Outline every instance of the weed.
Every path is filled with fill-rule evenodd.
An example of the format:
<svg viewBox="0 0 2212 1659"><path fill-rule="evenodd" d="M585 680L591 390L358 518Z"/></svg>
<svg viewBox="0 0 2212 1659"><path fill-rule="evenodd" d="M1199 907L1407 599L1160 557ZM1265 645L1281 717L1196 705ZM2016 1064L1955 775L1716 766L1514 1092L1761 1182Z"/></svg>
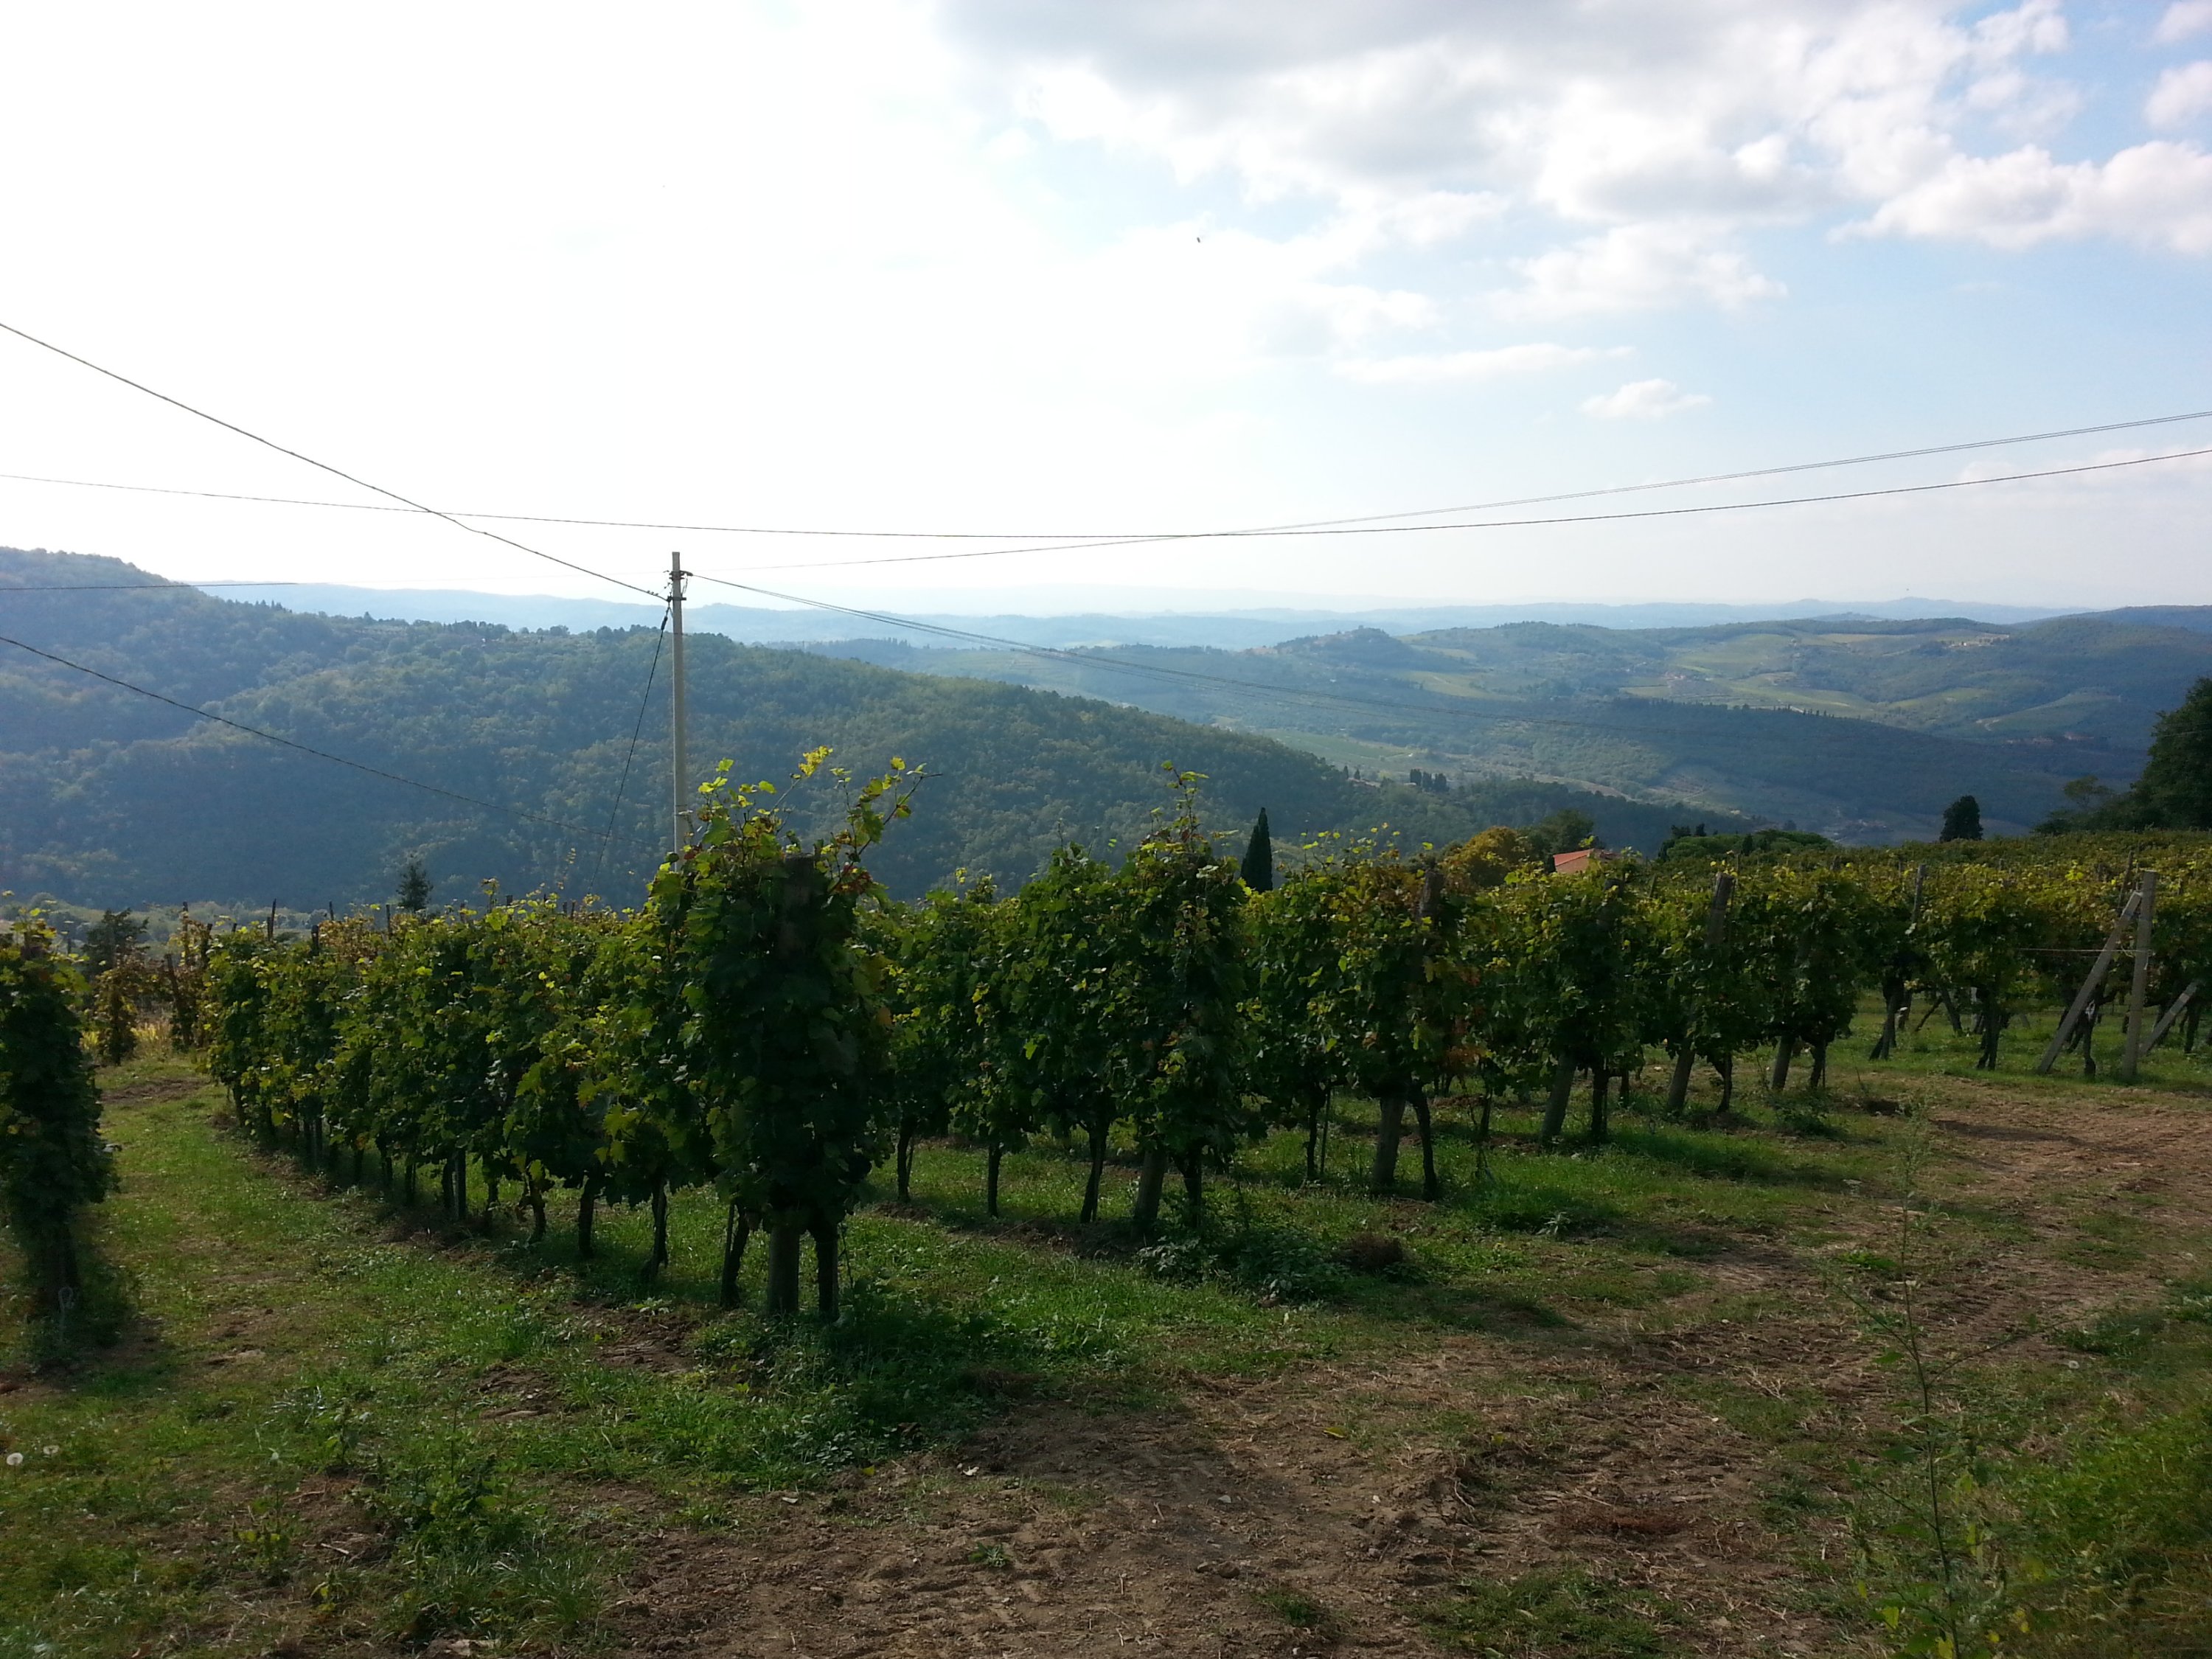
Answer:
<svg viewBox="0 0 2212 1659"><path fill-rule="evenodd" d="M251 1572L268 1583L279 1583L288 1577L296 1553L297 1541L294 1528L287 1522L283 1505L275 1499L254 1499L250 1504L247 1522L231 1530L231 1541Z"/></svg>
<svg viewBox="0 0 2212 1659"><path fill-rule="evenodd" d="M2141 1353L2165 1328L2168 1317L2161 1311L2154 1310L2124 1310L2109 1312L2087 1326L2057 1333L2057 1340L2075 1351L2118 1359L2130 1358Z"/></svg>
<svg viewBox="0 0 2212 1659"><path fill-rule="evenodd" d="M1285 1587L1274 1587L1255 1591L1254 1599L1260 1606L1292 1628L1318 1635L1334 1632L1339 1623L1322 1604L1302 1593Z"/></svg>
<svg viewBox="0 0 2212 1659"><path fill-rule="evenodd" d="M1925 1112L1915 1105L1899 1153L1899 1202L1895 1239L1871 1291L1849 1279L1841 1281L1865 1328L1882 1345L1877 1360L1901 1376L1900 1423L1884 1463L1869 1473L1850 1519L1862 1565L1862 1590L1902 1653L1956 1656L1971 1642L1998 1633L2007 1610L2003 1569L1986 1522L1984 1446L1958 1389L1960 1355L1941 1356L1934 1346L1923 1306L1931 1290L1923 1277L1936 1266L1937 1214L1920 1194L1921 1178L1932 1154Z"/></svg>
<svg viewBox="0 0 2212 1659"><path fill-rule="evenodd" d="M1344 1242L1334 1253L1340 1263L1355 1272L1373 1275L1381 1275L1402 1266L1407 1259L1403 1242L1396 1237L1362 1232Z"/></svg>
<svg viewBox="0 0 2212 1659"><path fill-rule="evenodd" d="M275 1416L308 1437L311 1458L322 1473L343 1474L354 1468L363 1437L372 1424L372 1413L358 1398L337 1395L324 1384L313 1384L286 1395L278 1402Z"/></svg>
<svg viewBox="0 0 2212 1659"><path fill-rule="evenodd" d="M1508 1659L1541 1659L1554 1654L1604 1655L1608 1659L1666 1659L1686 1651L1674 1632L1680 1623L1670 1604L1573 1567L1536 1570L1507 1579L1470 1578L1461 1583L1451 1597L1425 1609L1424 1622L1437 1639L1455 1650Z"/></svg>
<svg viewBox="0 0 2212 1659"><path fill-rule="evenodd" d="M493 1458L457 1436L448 1442L412 1449L407 1458L378 1457L372 1462L362 1505L394 1536L393 1557L403 1576L395 1634L409 1641L449 1633L473 1635L574 1631L592 1619L599 1600L599 1576L591 1553L553 1522L541 1508L520 1498Z"/></svg>

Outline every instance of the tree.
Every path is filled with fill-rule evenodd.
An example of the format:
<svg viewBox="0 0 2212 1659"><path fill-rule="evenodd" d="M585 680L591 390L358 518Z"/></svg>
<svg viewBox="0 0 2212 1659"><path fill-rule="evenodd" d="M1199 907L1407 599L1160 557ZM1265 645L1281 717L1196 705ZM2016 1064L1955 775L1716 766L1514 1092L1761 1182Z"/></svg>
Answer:
<svg viewBox="0 0 2212 1659"><path fill-rule="evenodd" d="M984 1036L985 1057L974 1086L962 1092L963 1125L992 1147L1000 1144L1003 1126L1043 1121L1068 1136L1082 1131L1088 1142L1089 1168L1080 1218L1085 1224L1097 1220L1109 1138L1133 1079L1127 1073L1131 1046L1118 1035L1126 998L1115 950L1120 893L1111 867L1071 844L1056 850L1047 870L1024 888L999 928L999 951L991 971L981 977L975 1008Z"/></svg>
<svg viewBox="0 0 2212 1659"><path fill-rule="evenodd" d="M1113 965L1113 1029L1120 1048L1119 1067L1132 1081L1127 1098L1143 1162L1133 1222L1141 1234L1156 1224L1162 1179L1170 1161L1182 1172L1187 1223L1202 1224L1204 1170L1227 1164L1239 1138L1259 1126L1243 1102L1247 956L1241 912L1249 894L1232 865L1218 858L1199 826L1195 791L1201 776L1163 764L1179 798L1179 811L1133 850L1115 878L1109 955Z"/></svg>
<svg viewBox="0 0 2212 1659"><path fill-rule="evenodd" d="M48 1312L63 1309L81 1287L75 1241L75 1216L81 1205L100 1200L115 1183L112 1163L99 1133L100 1101L76 1011L84 988L75 971L52 954L52 935L34 921L0 933L0 1208L21 1246L31 1274L35 1307Z"/></svg>
<svg viewBox="0 0 2212 1659"><path fill-rule="evenodd" d="M2212 830L2212 676L2197 679L2178 708L2159 715L2145 769L2131 793L2145 822L2160 828Z"/></svg>
<svg viewBox="0 0 2212 1659"><path fill-rule="evenodd" d="M1885 915L1878 899L1864 878L1838 871L1811 870L1786 865L1770 869L1756 882L1747 880L1734 920L1736 931L1759 954L1766 1002L1766 1035L1777 1044L1770 1085L1777 1093L1785 1087L1795 1056L1802 1047L1812 1050L1810 1087L1826 1087L1827 1047L1848 1030L1862 988L1881 967Z"/></svg>
<svg viewBox="0 0 2212 1659"><path fill-rule="evenodd" d="M1595 821L1588 814L1572 808L1562 808L1522 832L1535 854L1547 860L1559 853L1601 845L1595 836Z"/></svg>
<svg viewBox="0 0 2212 1659"><path fill-rule="evenodd" d="M1984 834L1978 802L1972 794L1966 794L1956 799L1945 808L1938 839L1942 842L1983 840Z"/></svg>
<svg viewBox="0 0 2212 1659"><path fill-rule="evenodd" d="M801 1237L814 1239L820 1313L835 1319L839 1307L841 1226L877 1155L877 1096L888 1077L890 1015L879 994L884 964L863 942L860 911L882 895L860 857L881 837L887 817L906 817L908 774L895 757L892 773L862 787L835 836L804 844L760 800L769 786L732 787L727 761L702 793L698 839L664 866L652 886L647 916L681 1001L680 1043L712 1141L716 1168L733 1218L758 1215L769 1232L768 1313L798 1311ZM822 771L828 750L807 754L797 779Z"/></svg>
<svg viewBox="0 0 2212 1659"><path fill-rule="evenodd" d="M1974 1008L1982 1042L1976 1068L1995 1070L2001 1035L2036 972L2035 950L2045 927L2030 886L2013 872L1963 864L1949 870L1925 898L1926 945L1931 973L1957 1008L1963 1001Z"/></svg>
<svg viewBox="0 0 2212 1659"><path fill-rule="evenodd" d="M975 1109L983 1098L1003 1091L988 1045L983 1012L1002 959L1005 909L997 905L994 884L988 876L956 891L935 891L915 907L888 905L867 918L872 944L886 962L885 1002L891 1013L891 1113L896 1127L895 1179L899 1200L909 1200L915 1141L941 1133L956 1119L990 1147L988 1208L996 1215L999 1164L1011 1139L991 1133L1001 1119Z"/></svg>
<svg viewBox="0 0 2212 1659"><path fill-rule="evenodd" d="M1274 884L1273 860L1271 833L1267 809L1263 806L1261 810L1249 840L1242 861L1241 874L1245 884L1256 893L1271 892Z"/></svg>
<svg viewBox="0 0 2212 1659"><path fill-rule="evenodd" d="M1248 912L1253 995L1249 1005L1249 1077L1253 1090L1269 1103L1276 1121L1304 1127L1306 1179L1316 1181L1326 1172L1328 1123L1332 1091L1347 1079L1347 1051L1340 1044L1335 1012L1341 961L1333 898L1339 874L1333 862L1314 861L1292 872L1280 887L1254 901Z"/></svg>
<svg viewBox="0 0 2212 1659"><path fill-rule="evenodd" d="M1541 1042L1552 1065L1552 1084L1540 1137L1548 1146L1559 1141L1577 1072L1591 1073L1591 1139L1602 1143L1609 1135L1608 1080L1626 1074L1641 1052L1646 984L1661 958L1648 945L1647 920L1635 892L1636 867L1626 863L1507 887L1484 988L1486 1002L1522 1010L1511 1024L1526 1033L1522 1042Z"/></svg>
<svg viewBox="0 0 2212 1659"><path fill-rule="evenodd" d="M133 918L128 911L104 910L100 920L87 929L82 952L87 976L94 980L112 969L139 957L149 924L144 918Z"/></svg>
<svg viewBox="0 0 2212 1659"><path fill-rule="evenodd" d="M1377 1101L1380 1116L1370 1182L1378 1194L1393 1191L1406 1113L1411 1108L1421 1141L1424 1197L1432 1200L1440 1195L1425 1080L1441 1073L1465 1008L1468 976L1452 946L1463 904L1436 860L1409 863L1389 851L1343 860L1328 891L1339 956L1329 1008L1352 1081Z"/></svg>
<svg viewBox="0 0 2212 1659"><path fill-rule="evenodd" d="M433 885L420 856L410 856L403 866L397 896L398 908L410 913L420 913L427 908Z"/></svg>

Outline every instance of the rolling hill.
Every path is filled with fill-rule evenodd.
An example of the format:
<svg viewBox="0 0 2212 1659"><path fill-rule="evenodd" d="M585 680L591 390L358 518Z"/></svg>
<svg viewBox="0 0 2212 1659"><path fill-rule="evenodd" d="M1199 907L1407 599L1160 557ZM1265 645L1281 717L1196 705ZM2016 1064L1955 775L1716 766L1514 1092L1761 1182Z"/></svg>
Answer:
<svg viewBox="0 0 2212 1659"><path fill-rule="evenodd" d="M2152 719L2212 668L2212 634L2188 626L2185 612L2163 611L2143 622L2123 613L2003 626L1954 619L1905 621L1833 617L1643 630L1535 622L1397 635L1367 628L1241 651L1120 647L1045 659L1000 650L932 650L898 641L857 641L817 647L891 666L969 674L1120 697L1183 718L1267 733L1346 764L1396 775L1413 766L1456 775L1534 777L1793 822L1848 841L1887 841L1932 835L1946 802L1975 793L1995 829L2017 832L2057 808L2065 781L2089 773L2121 785L2139 769Z"/></svg>
<svg viewBox="0 0 2212 1659"><path fill-rule="evenodd" d="M490 812L285 749L22 652L0 647L0 888L107 905L204 897L310 907L386 896L402 860L420 854L447 893L494 878L510 890L544 884L629 896L658 858L667 820L665 673L641 703L659 640L652 629L522 632L487 625L379 623L231 602L177 586L122 587L160 580L119 562L69 555L0 551L0 635L295 741L514 811ZM1265 805L1281 847L1310 832L1389 830L1412 842L1453 841L1497 821L1528 824L1566 808L1588 811L1609 842L1654 847L1681 810L1537 781L1497 781L1443 793L1356 779L1312 754L1248 732L1198 725L1112 702L971 678L919 676L853 661L699 636L690 652L692 753L702 775L726 756L741 778L784 779L802 750L825 743L857 774L880 769L896 754L933 775L873 863L896 889L911 893L965 868L1019 882L1067 836L1100 846L1139 834L1167 800L1162 763L1204 772L1208 817L1237 839ZM816 784L785 798L797 822L818 826L837 810L833 791ZM617 838L603 864L597 830L612 822ZM623 777L642 706L644 738Z"/></svg>

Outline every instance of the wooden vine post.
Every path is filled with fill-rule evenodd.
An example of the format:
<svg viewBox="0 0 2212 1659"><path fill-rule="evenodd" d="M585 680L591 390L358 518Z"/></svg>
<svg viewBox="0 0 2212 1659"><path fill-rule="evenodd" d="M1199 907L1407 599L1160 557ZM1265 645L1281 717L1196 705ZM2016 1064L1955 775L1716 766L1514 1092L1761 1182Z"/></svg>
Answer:
<svg viewBox="0 0 2212 1659"><path fill-rule="evenodd" d="M2037 1075L2048 1075L2063 1051L2075 1030L2095 999L2124 939L2127 926L2142 907L2142 892L2140 888L2130 893L2115 921L2105 943L2047 1047L2033 1069Z"/></svg>
<svg viewBox="0 0 2212 1659"><path fill-rule="evenodd" d="M2148 1049L2144 1024L2146 998L2149 972L2157 882L2156 872L2146 870L2142 873L2137 890L2140 901L2136 913L2136 946L2131 976L2126 1040L2120 1079L2131 1083L2136 1080L2140 1060Z"/></svg>
<svg viewBox="0 0 2212 1659"><path fill-rule="evenodd" d="M2185 1012L2201 988L2201 981L2191 980L2170 1004L2150 1033L2146 1044L2146 1052L2155 1048L2178 1019Z"/></svg>

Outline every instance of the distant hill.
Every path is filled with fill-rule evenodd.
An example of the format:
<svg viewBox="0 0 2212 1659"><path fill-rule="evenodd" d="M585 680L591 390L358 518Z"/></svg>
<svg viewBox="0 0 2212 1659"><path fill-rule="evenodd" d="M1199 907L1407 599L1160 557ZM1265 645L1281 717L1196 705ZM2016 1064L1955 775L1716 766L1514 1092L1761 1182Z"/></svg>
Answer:
<svg viewBox="0 0 2212 1659"><path fill-rule="evenodd" d="M802 750L823 743L864 775L898 755L934 774L874 862L894 887L912 893L963 867L1018 883L1068 836L1099 847L1139 834L1165 801L1162 763L1206 773L1205 810L1234 842L1265 805L1281 848L1313 832L1389 830L1412 842L1453 841L1494 822L1527 824L1565 808L1589 812L1607 842L1655 849L1682 809L1542 781L1492 781L1443 793L1361 781L1313 754L1252 732L1194 724L1103 701L968 678L928 677L705 635L690 652L692 750L702 772L729 756L739 778L784 780ZM202 896L307 908L386 896L403 859L421 854L448 896L492 877L510 890L544 884L632 896L656 859L668 819L664 661L615 824L623 839L602 870L592 837L480 811L281 748L0 646L0 888L110 905ZM215 599L191 589L9 592L36 585L158 581L117 560L0 550L0 632L171 697L404 776L589 829L609 822L658 640L653 628L519 633L502 627L363 621ZM801 823L822 823L834 792L811 785L785 798Z"/></svg>
<svg viewBox="0 0 2212 1659"><path fill-rule="evenodd" d="M1391 771L1413 766L1455 775L1513 774L1702 803L1861 842L1932 836L1948 801L1972 792L2000 831L2024 830L2058 807L2064 781L2086 773L2123 784L2139 769L2152 720L2212 667L2212 635L2088 617L2002 626L1960 619L1782 619L1684 629L1629 629L1537 622L1399 635L1363 628L1239 652L1129 647L1047 660L997 650L929 650L879 640L814 647L888 665L969 674L1121 697L1193 720L1223 722L1309 747L1338 763ZM1118 664L1205 678L1149 678ZM1277 689L1273 699L1226 683L1239 680Z"/></svg>
<svg viewBox="0 0 2212 1659"><path fill-rule="evenodd" d="M2212 606L2137 606L2086 614L2081 617L2069 617L2064 620L2094 620L2142 627L2175 629L2200 633L2212 633Z"/></svg>
<svg viewBox="0 0 2212 1659"><path fill-rule="evenodd" d="M1559 602L1478 605L1357 603L1343 605L1215 605L1208 596L1182 600L1160 591L1153 602L1100 610L1089 590L1072 590L1081 603L1056 603L1048 609L944 611L944 596L892 593L849 601L923 626L872 625L866 631L921 646L939 641L931 627L953 628L1030 644L1059 647L1124 644L1253 647L1297 637L1369 628L1400 634L1535 621L1623 629L1697 627L1789 618L1859 616L1891 619L1961 616L1988 623L2015 623L2058 614L2046 610L1965 601L1901 600L1853 605L1814 599L1768 606L1686 603L1606 604ZM322 584L227 586L218 597L276 604L292 611L380 619L490 622L522 629L654 626L659 607L634 601L498 594L437 589L380 589ZM753 643L810 643L841 640L855 633L854 618L833 611L718 603L712 586L696 586L689 613L692 628Z"/></svg>

